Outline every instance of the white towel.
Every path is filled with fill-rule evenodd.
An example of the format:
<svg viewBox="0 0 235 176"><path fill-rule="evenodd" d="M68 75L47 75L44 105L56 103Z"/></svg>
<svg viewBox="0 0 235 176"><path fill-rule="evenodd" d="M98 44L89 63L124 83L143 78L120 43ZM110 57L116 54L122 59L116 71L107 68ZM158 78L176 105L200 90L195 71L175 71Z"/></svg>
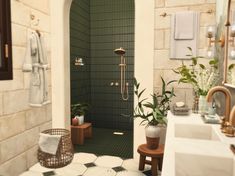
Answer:
<svg viewBox="0 0 235 176"><path fill-rule="evenodd" d="M40 132L39 145L40 148L43 152L55 155L57 151L60 140L61 139L61 135L53 135L41 133Z"/></svg>
<svg viewBox="0 0 235 176"><path fill-rule="evenodd" d="M171 36L170 57L172 59L190 59L190 57L185 55L190 54L191 54L188 49L188 47L191 47L194 56L197 56L197 50L199 34L199 13L197 12L193 12L189 11L191 12L182 12L180 13L187 14L185 13L194 14L193 29L194 27L193 37L194 35L193 39L175 39L175 35L176 31L175 26L175 14L171 19ZM189 25L188 23L187 25Z"/></svg>
<svg viewBox="0 0 235 176"><path fill-rule="evenodd" d="M194 39L194 35L195 21L195 13L191 11L186 11L188 12L179 12L175 14L175 33L174 38L177 40L190 40Z"/></svg>

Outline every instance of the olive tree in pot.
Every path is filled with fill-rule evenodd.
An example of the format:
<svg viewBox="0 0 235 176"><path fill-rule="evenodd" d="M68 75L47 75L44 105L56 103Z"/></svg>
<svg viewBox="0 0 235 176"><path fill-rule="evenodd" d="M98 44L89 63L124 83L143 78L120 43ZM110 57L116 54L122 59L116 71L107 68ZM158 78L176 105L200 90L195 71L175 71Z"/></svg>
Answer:
<svg viewBox="0 0 235 176"><path fill-rule="evenodd" d="M163 127L166 127L167 123L167 118L166 118L168 110L170 110L170 106L171 98L175 96L173 87L169 90L167 90L167 87L172 83L177 81L175 80L169 81L167 84L161 76L162 84L162 88L161 93L151 95L152 99L152 101L151 102L147 101L147 98L142 98L143 94L146 89L140 90L140 82L139 84L135 78L134 83L135 90L134 92L137 98L138 103L135 108L134 111L134 118L141 118L142 120L140 124L141 125L146 125L145 130L146 139L147 143L147 147L150 149L154 149L158 148L160 139L160 133Z"/></svg>
<svg viewBox="0 0 235 176"><path fill-rule="evenodd" d="M72 125L76 126L79 125L80 125L84 123L84 116L86 112L87 112L89 108L89 104L85 103L79 103L71 105L71 109Z"/></svg>

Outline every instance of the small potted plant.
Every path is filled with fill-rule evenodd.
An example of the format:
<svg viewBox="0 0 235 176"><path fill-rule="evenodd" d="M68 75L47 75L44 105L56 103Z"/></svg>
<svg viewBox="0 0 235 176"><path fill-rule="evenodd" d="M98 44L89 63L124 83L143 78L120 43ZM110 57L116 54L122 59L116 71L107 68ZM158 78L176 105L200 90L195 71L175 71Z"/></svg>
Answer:
<svg viewBox="0 0 235 176"><path fill-rule="evenodd" d="M167 90L167 86L174 82L175 82L175 80L165 83L165 82L161 76L162 84L162 88L161 92L162 93L150 95L152 96L152 101L150 102L145 100L147 100L146 98L142 99L142 95L146 89L140 90L139 91L140 85L141 84L137 82L136 79L134 80L135 92L134 92L137 98L138 103L134 110L134 118L141 118L142 120L140 124L141 125L146 125L145 130L147 145L148 149L154 149L158 148L160 139L160 134L162 127L166 127L167 123L167 118L166 118L168 110L170 110L170 106L171 98L175 96L173 87L169 90Z"/></svg>
<svg viewBox="0 0 235 176"><path fill-rule="evenodd" d="M71 113L72 121L72 125L77 126L75 125L80 125L84 123L84 116L87 111L89 108L89 104L85 103L79 103L71 105Z"/></svg>

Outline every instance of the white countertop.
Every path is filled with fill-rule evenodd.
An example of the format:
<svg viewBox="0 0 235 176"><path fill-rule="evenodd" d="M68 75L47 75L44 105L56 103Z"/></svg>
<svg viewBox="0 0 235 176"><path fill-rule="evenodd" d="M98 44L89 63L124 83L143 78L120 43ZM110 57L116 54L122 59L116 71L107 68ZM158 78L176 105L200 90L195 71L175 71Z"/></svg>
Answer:
<svg viewBox="0 0 235 176"><path fill-rule="evenodd" d="M220 125L205 124L199 114L192 114L189 116L176 116L169 112L167 118L168 116L168 122L166 138L164 157L163 164L162 176L209 176L211 175L216 176L213 172L217 173L222 176L235 176L235 158L233 153L229 148L231 144L235 144L235 138L231 138L227 137L222 133L220 131ZM217 166L221 166L215 168L212 166ZM193 133L197 133L196 135Z"/></svg>

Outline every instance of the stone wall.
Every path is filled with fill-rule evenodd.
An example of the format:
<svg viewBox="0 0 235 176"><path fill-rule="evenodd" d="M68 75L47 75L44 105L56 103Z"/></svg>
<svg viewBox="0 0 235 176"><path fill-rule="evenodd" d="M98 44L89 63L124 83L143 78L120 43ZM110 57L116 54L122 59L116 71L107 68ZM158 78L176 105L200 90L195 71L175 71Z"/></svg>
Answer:
<svg viewBox="0 0 235 176"><path fill-rule="evenodd" d="M45 36L45 40L49 62L50 64L50 15L49 0L11 0L12 37L13 49L13 71L14 79L9 81L0 81L0 175L8 176L15 176L26 170L37 162L37 153L39 132L45 129L51 128L51 104L40 108L33 108L28 106L29 85L30 77L30 73L23 73L21 68L23 63L26 46L27 37L31 29L39 29L41 33ZM31 20L30 15L33 14L37 20L39 18L39 25L35 27L36 22ZM50 90L51 90L50 68L48 74L49 79L48 79Z"/></svg>
<svg viewBox="0 0 235 176"><path fill-rule="evenodd" d="M161 82L160 75L167 81L180 78L171 70L181 65L181 60L173 60L169 59L170 51L170 31L171 27L170 25L171 17L175 12L184 11L198 11L200 14L200 31L199 46L198 50L200 55L204 55L208 44L206 36L206 26L215 24L216 7L215 0L155 0L155 42L154 46L155 50L154 67L154 89L155 93L159 91L161 87ZM184 101L191 106L193 101L193 92L191 86L186 84L180 84L176 83L174 87L175 87L175 92L177 97L173 101ZM201 59L201 63L208 63L208 59ZM209 10L211 10L214 12L211 14L205 13ZM165 18L160 15L164 13L168 14ZM191 62L186 61L187 64Z"/></svg>

